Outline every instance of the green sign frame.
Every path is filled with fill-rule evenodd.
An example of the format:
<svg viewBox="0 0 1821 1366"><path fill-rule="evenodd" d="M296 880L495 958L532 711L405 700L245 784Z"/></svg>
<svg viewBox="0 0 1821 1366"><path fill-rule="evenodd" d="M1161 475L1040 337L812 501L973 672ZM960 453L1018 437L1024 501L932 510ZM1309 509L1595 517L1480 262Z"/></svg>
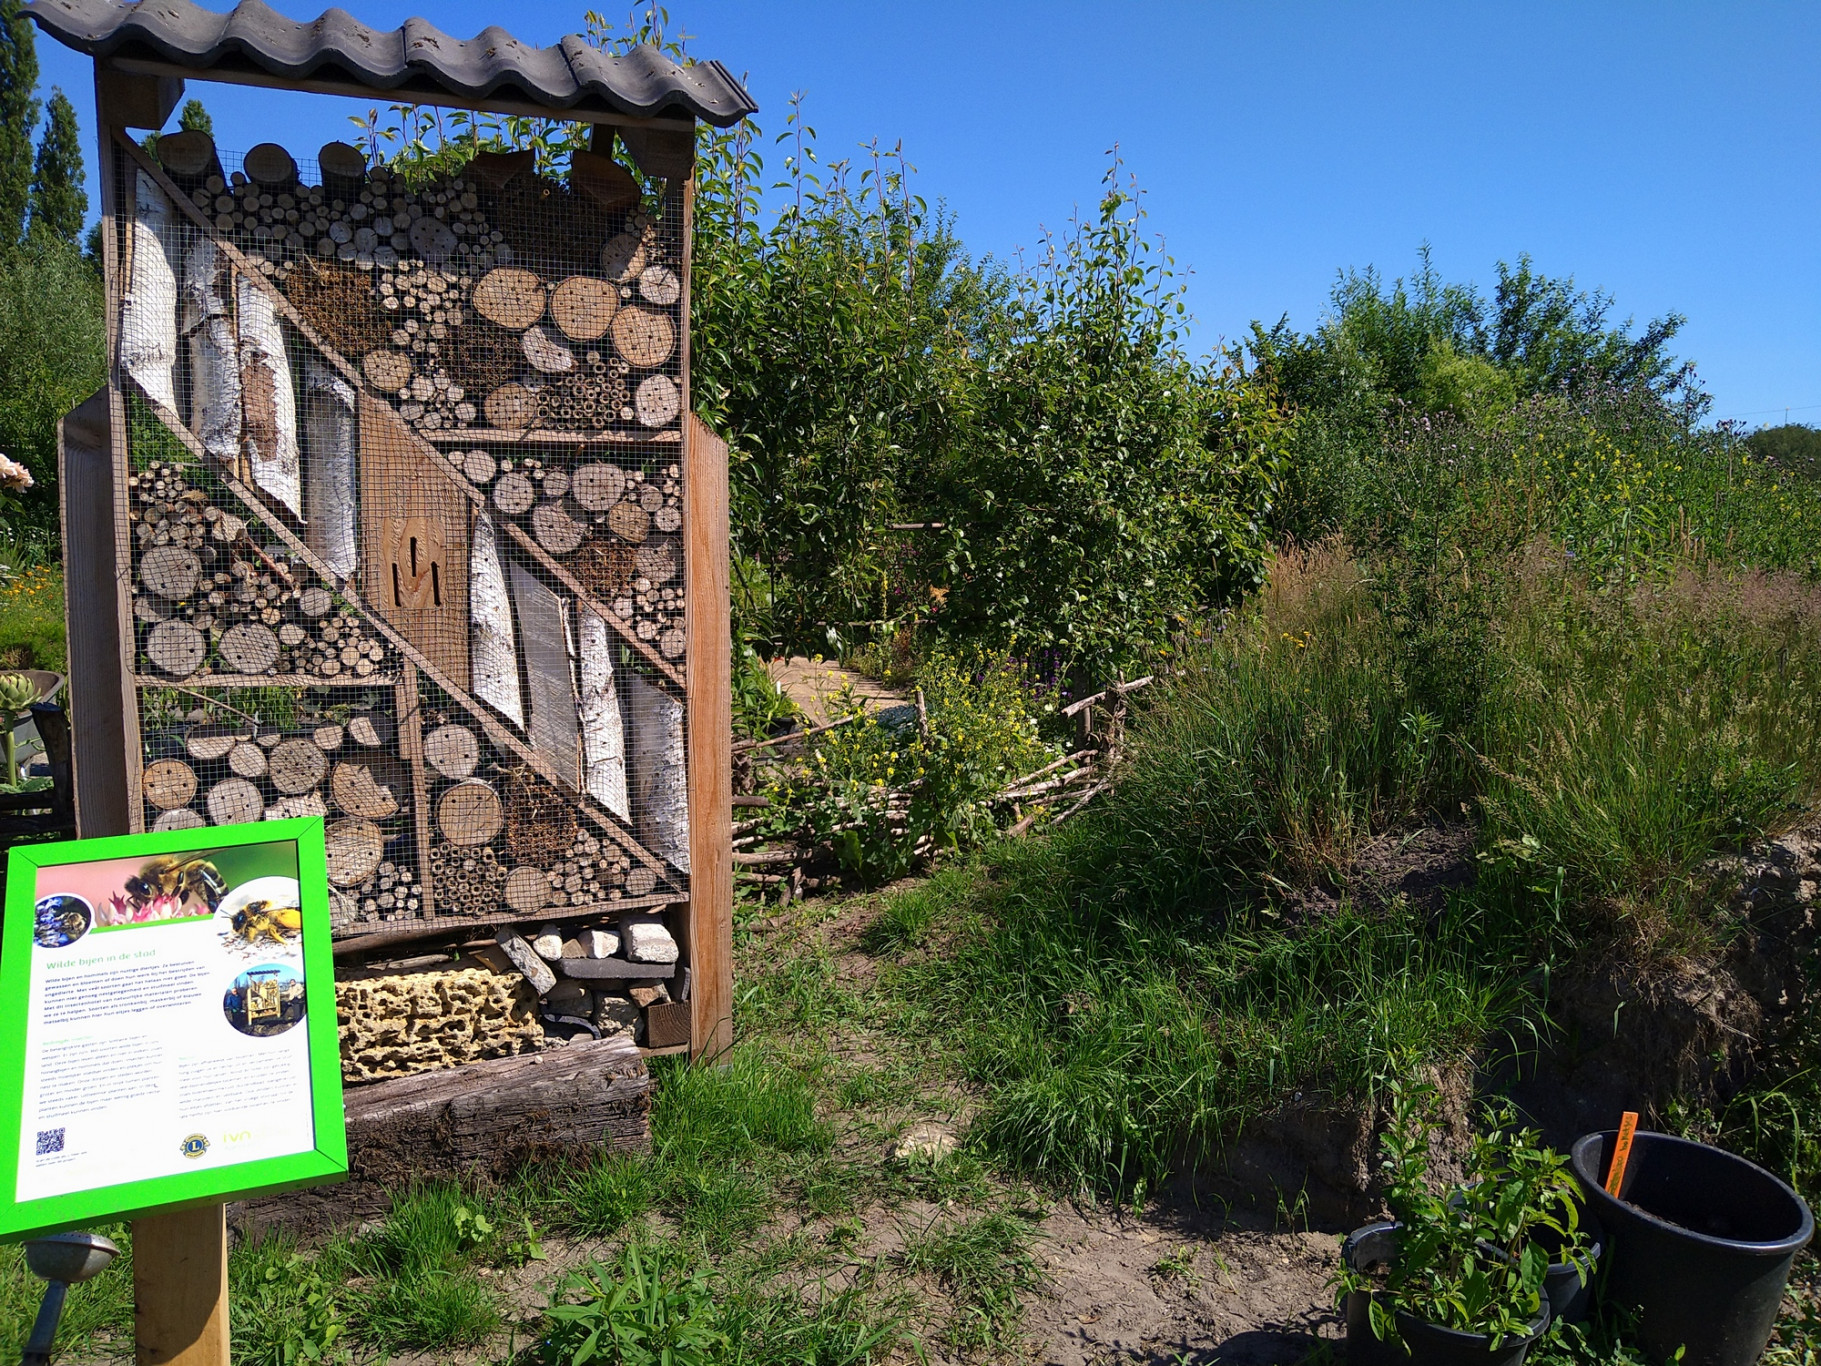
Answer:
<svg viewBox="0 0 1821 1366"><path fill-rule="evenodd" d="M274 1193L346 1179L348 1168L323 818L303 818L21 846L10 850L3 922L0 926L0 1243L174 1209ZM295 844L308 1072L313 1140L309 1150L236 1162L219 1162L162 1175L38 1198L18 1199L29 1050L34 953L40 948L37 907L40 870L80 864L185 854L214 856L251 846ZM127 927L153 935L170 933L160 925L100 926L91 914L89 932Z"/></svg>

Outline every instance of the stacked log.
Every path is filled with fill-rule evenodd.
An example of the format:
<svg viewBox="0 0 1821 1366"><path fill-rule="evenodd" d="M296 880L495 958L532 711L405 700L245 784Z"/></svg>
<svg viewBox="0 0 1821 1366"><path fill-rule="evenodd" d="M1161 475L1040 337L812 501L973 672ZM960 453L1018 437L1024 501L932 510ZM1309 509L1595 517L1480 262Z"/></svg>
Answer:
<svg viewBox="0 0 1821 1366"><path fill-rule="evenodd" d="M371 877L353 890L357 899L357 916L359 921L373 923L406 920L421 916L423 892L414 870L406 862L382 859Z"/></svg>

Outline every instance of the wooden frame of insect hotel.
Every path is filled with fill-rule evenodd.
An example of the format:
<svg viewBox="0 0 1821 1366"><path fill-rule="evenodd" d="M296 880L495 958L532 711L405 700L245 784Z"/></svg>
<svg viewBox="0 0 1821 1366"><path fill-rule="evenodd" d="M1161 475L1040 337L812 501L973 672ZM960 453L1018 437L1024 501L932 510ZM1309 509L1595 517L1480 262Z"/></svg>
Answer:
<svg viewBox="0 0 1821 1366"><path fill-rule="evenodd" d="M726 447L689 414L690 245L695 122L731 125L754 105L718 62L679 66L648 46L614 57L576 37L531 49L495 27L459 42L414 19L391 33L367 29L337 10L300 25L251 0L222 15L179 0L33 0L27 11L49 34L95 57L110 355L109 386L65 419L62 467L78 822L84 836L315 815L325 817L347 1074L356 1081L541 1050L554 1034L713 1054L729 1042L730 826ZM150 144L130 131L163 128L189 78L587 123L592 139L558 176L529 152L482 151L447 172L404 173L339 142L303 153L250 135L173 132Z"/></svg>

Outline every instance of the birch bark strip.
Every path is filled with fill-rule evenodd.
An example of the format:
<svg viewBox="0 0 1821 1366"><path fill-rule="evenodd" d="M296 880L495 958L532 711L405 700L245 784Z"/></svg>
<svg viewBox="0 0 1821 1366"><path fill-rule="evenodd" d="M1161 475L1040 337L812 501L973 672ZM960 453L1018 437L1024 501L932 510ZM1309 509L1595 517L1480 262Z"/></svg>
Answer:
<svg viewBox="0 0 1821 1366"><path fill-rule="evenodd" d="M580 788L578 710L561 600L544 583L516 562L510 568L511 591L523 642L529 687L529 716L526 729L533 747L572 788Z"/></svg>
<svg viewBox="0 0 1821 1366"><path fill-rule="evenodd" d="M242 423L240 364L233 313L232 274L227 259L212 238L200 234L185 259L183 286L183 324L191 360L192 389L189 425L209 456L231 463L239 453Z"/></svg>
<svg viewBox="0 0 1821 1366"><path fill-rule="evenodd" d="M637 830L647 847L686 875L690 870L687 787L685 759L684 708L680 700L635 673L627 674L631 722L631 785Z"/></svg>
<svg viewBox="0 0 1821 1366"><path fill-rule="evenodd" d="M241 375L244 412L243 443L254 481L302 521L303 511L301 496L295 397L282 333L272 301L265 291L247 279L237 279L238 330L241 352Z"/></svg>
<svg viewBox="0 0 1821 1366"><path fill-rule="evenodd" d="M305 362L304 437L308 460L305 473L306 542L335 574L345 579L352 576L358 564L358 529L356 483L357 455L356 396L353 389L335 370L311 356Z"/></svg>
<svg viewBox="0 0 1821 1366"><path fill-rule="evenodd" d="M605 621L584 606L578 606L581 689L579 712L583 740L586 790L622 820L630 820L626 774L624 725L613 669L613 636Z"/></svg>
<svg viewBox="0 0 1821 1366"><path fill-rule="evenodd" d="M469 593L471 625L471 671L474 693L522 729L524 718L511 607L496 534L490 515L479 513L474 524Z"/></svg>
<svg viewBox="0 0 1821 1366"><path fill-rule="evenodd" d="M177 287L171 260L178 232L167 197L142 170L136 177L135 212L131 225L130 275L122 307L119 349L121 364L154 400L177 412L173 375L176 357Z"/></svg>

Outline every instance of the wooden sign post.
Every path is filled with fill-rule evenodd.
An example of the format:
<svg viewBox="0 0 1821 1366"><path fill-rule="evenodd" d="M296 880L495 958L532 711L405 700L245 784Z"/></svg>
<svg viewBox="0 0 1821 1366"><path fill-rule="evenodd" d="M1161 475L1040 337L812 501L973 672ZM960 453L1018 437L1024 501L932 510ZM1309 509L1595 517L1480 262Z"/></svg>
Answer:
<svg viewBox="0 0 1821 1366"><path fill-rule="evenodd" d="M228 1366L229 1342L224 1202L343 1179L348 1172L322 819L305 819L19 847L10 852L0 972L0 1240L20 1239L120 1219L133 1220L137 1361L185 1366Z"/></svg>

